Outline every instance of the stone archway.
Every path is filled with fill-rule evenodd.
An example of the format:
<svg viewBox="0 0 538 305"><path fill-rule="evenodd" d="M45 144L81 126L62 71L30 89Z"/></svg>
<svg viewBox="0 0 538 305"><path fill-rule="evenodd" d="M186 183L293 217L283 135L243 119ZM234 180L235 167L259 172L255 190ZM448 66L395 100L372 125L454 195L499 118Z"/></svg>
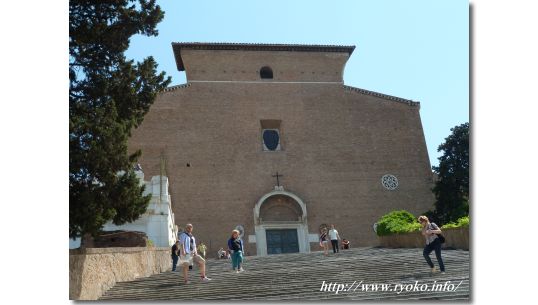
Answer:
<svg viewBox="0 0 538 305"><path fill-rule="evenodd" d="M263 256L274 253L285 253L298 252L305 253L310 252L310 248L308 238L308 230L306 205L298 196L290 192L280 190L276 190L262 196L258 201L254 208L254 219L256 242L257 255ZM279 245L275 246L275 236L277 241L281 238L285 238L291 241L284 244L279 251Z"/></svg>

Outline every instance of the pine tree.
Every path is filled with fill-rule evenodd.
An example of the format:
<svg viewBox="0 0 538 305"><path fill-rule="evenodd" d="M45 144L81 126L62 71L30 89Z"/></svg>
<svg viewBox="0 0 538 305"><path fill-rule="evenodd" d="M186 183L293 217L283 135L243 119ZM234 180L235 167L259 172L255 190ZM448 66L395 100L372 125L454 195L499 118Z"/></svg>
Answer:
<svg viewBox="0 0 538 305"><path fill-rule="evenodd" d="M146 211L149 200L149 196L143 196L143 189L135 175L134 167L141 151L129 155L127 149L127 141L133 128L139 126L159 91L165 88L170 82L170 78L165 78L165 72L157 73L157 65L153 58L149 57L135 64L133 60L127 60L123 53L129 48L130 37L136 34L151 36L159 35L156 26L164 18L164 13L154 1L114 0L93 1L87 0L70 0L69 41L69 75L70 79L69 102L69 161L70 169L69 178L70 212L69 237L74 238L88 233L96 236L105 223L111 220L118 225L135 220Z"/></svg>

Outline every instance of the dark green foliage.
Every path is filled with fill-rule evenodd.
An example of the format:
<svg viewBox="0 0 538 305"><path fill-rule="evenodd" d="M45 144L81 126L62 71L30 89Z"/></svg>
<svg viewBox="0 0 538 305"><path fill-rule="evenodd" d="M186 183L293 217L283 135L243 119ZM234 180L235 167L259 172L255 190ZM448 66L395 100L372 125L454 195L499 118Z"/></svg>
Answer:
<svg viewBox="0 0 538 305"><path fill-rule="evenodd" d="M136 34L151 36L157 36L156 25L163 19L164 13L153 1L111 0L105 1L71 0L69 4L70 11L69 32L69 75L70 79L69 102L69 116L70 172L69 176L70 198L70 215L69 236L73 238L89 233L95 236L106 222L111 220L118 225L135 220L146 211L149 196L142 196L143 190L132 168L140 155L140 151L128 155L127 142L132 128L139 126L159 91L166 87L170 82L163 72L157 73L157 64L151 56L138 63L125 59L124 52L128 49L130 37Z"/></svg>
<svg viewBox="0 0 538 305"><path fill-rule="evenodd" d="M406 233L420 230L421 226L417 221L417 219L410 213L404 210L397 211L393 211L381 217L377 223L377 235L382 236L400 233Z"/></svg>
<svg viewBox="0 0 538 305"><path fill-rule="evenodd" d="M428 213L429 219L441 224L454 221L469 214L469 123L465 123L451 129L452 134L447 137L444 143L439 146L438 151L443 151L444 153L439 159L440 162L438 167L433 166L433 169L438 176L438 180L433 189L436 198L435 207L435 211Z"/></svg>

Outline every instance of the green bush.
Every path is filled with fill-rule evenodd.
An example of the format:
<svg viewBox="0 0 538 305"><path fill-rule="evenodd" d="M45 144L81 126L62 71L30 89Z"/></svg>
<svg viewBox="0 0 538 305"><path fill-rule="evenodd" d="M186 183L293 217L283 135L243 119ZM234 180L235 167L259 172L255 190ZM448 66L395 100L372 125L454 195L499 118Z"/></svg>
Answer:
<svg viewBox="0 0 538 305"><path fill-rule="evenodd" d="M442 226L441 228L444 229L454 228L463 227L468 227L469 225L469 216L466 216L459 218L457 221L448 223Z"/></svg>
<svg viewBox="0 0 538 305"><path fill-rule="evenodd" d="M377 223L377 235L382 236L401 233L406 233L420 230L421 226L416 219L412 214L404 210L398 211L393 211L381 217Z"/></svg>

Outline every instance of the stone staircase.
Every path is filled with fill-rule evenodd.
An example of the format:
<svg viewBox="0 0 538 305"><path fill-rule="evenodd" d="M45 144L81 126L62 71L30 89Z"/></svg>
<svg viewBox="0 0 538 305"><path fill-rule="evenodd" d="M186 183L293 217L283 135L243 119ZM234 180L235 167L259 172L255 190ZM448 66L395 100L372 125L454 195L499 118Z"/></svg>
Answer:
<svg viewBox="0 0 538 305"><path fill-rule="evenodd" d="M461 250L443 250L443 257L447 272L442 275L438 273L431 275L422 255L422 249L355 248L325 257L321 252L274 255L263 257L246 257L244 264L245 272L237 274L231 271L231 262L227 260L207 260L207 272L212 281L208 283L201 283L196 264L189 274L191 283L187 285L183 284L182 272L167 272L128 282L118 283L101 297L102 300L213 300L296 301L318 301L327 299L347 301L356 300L416 300L420 299L469 300L470 290L469 252ZM382 291L381 284L391 284L386 291ZM378 284L377 291L373 291L372 284ZM431 260L437 265L434 253ZM321 292L323 283L325 290ZM438 291L432 291L433 287Z"/></svg>

